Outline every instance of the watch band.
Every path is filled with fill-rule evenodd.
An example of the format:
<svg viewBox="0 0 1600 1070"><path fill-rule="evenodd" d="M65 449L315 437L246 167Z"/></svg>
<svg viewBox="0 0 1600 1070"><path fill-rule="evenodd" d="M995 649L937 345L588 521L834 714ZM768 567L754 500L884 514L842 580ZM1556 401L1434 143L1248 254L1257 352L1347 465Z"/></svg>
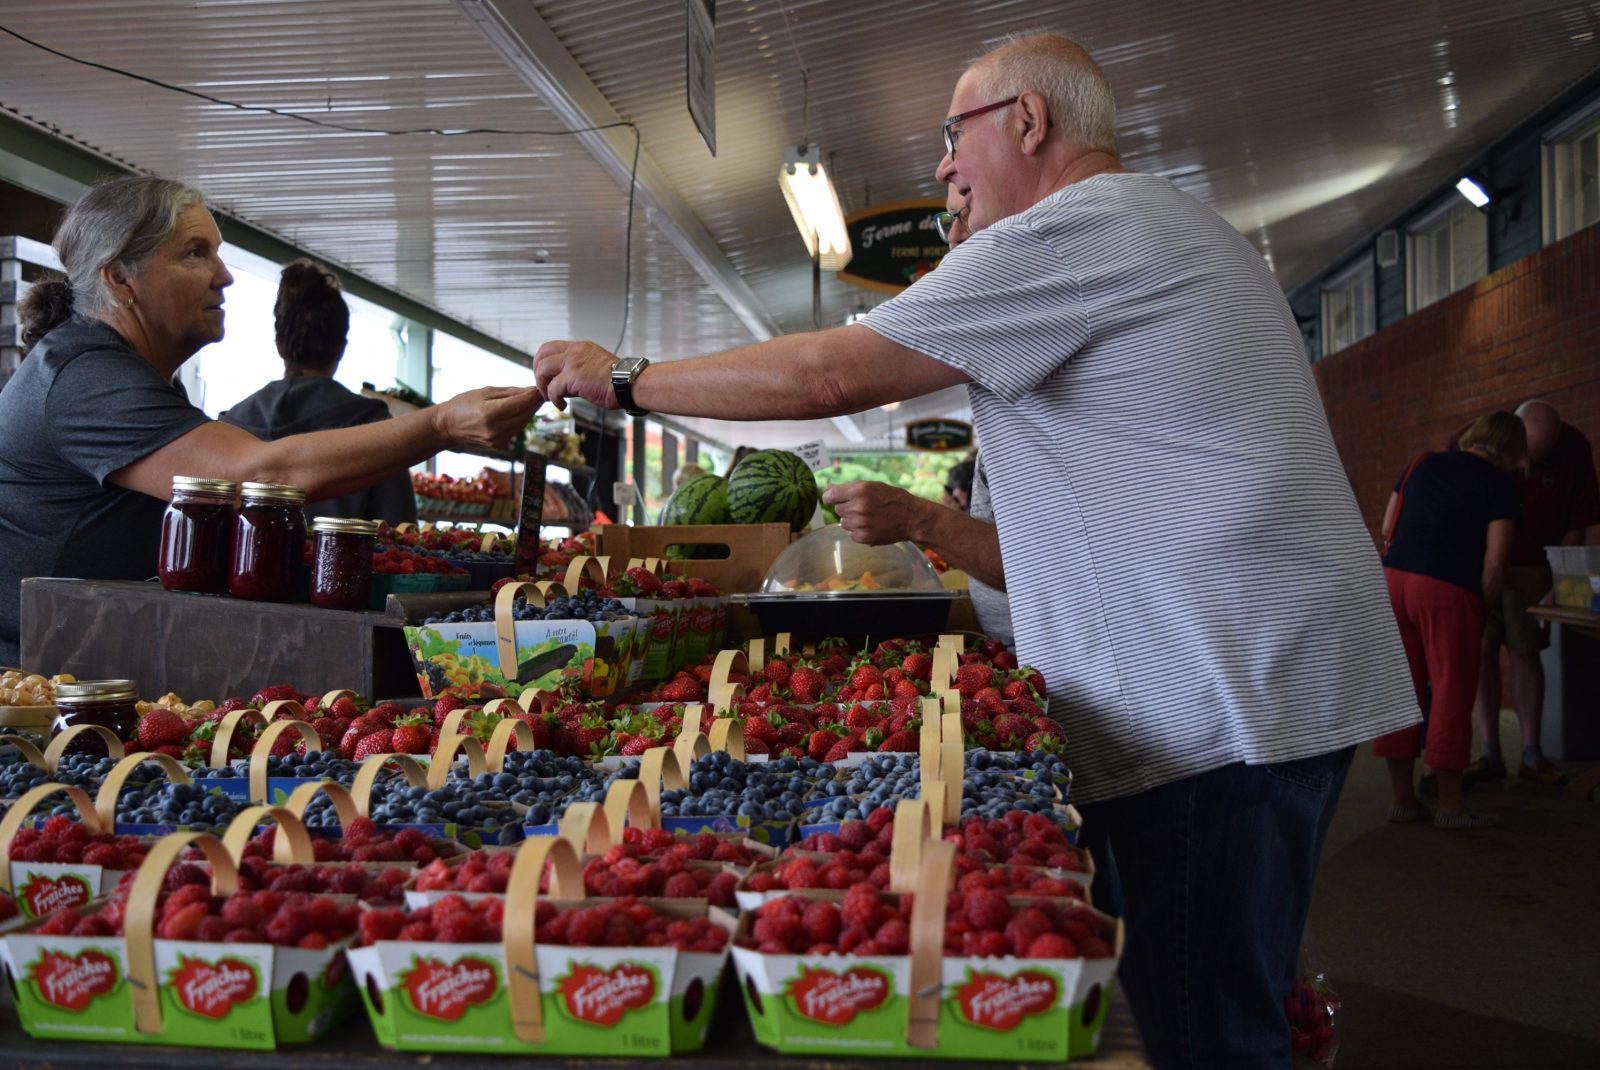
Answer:
<svg viewBox="0 0 1600 1070"><path fill-rule="evenodd" d="M637 407L633 399L632 388L633 383L648 364L648 360L636 358L628 362L619 361L612 369L611 384L620 408L630 416L639 417L647 415L648 410ZM623 367L624 363L628 364L627 369Z"/></svg>

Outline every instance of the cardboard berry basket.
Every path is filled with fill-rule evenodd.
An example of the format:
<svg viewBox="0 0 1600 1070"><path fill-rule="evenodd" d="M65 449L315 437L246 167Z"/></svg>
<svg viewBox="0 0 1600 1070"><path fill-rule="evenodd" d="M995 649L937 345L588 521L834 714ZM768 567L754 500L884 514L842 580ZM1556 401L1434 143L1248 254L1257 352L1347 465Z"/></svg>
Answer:
<svg viewBox="0 0 1600 1070"><path fill-rule="evenodd" d="M321 737L307 722L304 707L294 700L277 700L267 704L259 711L246 708L230 712L219 722L208 757L208 764L211 769L235 768L229 758L236 736L244 725L256 722L263 727L252 748L243 776L204 778L207 785L231 797L253 802L279 805L298 787L311 778L269 777L269 759L281 736L293 732L300 737L299 746L310 752L321 752L323 748ZM354 696L354 691L336 690L325 695L321 708L326 708L339 697ZM278 720L280 713L289 719Z"/></svg>
<svg viewBox="0 0 1600 1070"><path fill-rule="evenodd" d="M520 583L506 584L495 597L496 621L407 625L403 629L424 698L434 698L445 686L478 688L487 683L515 699L525 690L549 691L566 680L579 680L590 698L606 698L627 683L635 633L649 628L647 622L631 616L612 621L555 620L516 621L512 604L519 593L540 607L547 597L566 591L557 583Z"/></svg>
<svg viewBox="0 0 1600 1070"><path fill-rule="evenodd" d="M0 869L0 892L14 897L24 922L40 919L63 907L79 907L114 887L124 872L88 863L53 863L12 860ZM11 805L0 822L0 858L9 859L13 839L41 803L64 794L77 810L79 820L92 834L104 831L100 816L89 796L79 788L45 783L33 788Z"/></svg>
<svg viewBox="0 0 1600 1070"><path fill-rule="evenodd" d="M734 944L733 958L756 1038L761 1044L787 1054L863 1055L1060 1063L1073 1054L1092 1054L1109 1005L1104 992L1122 947L1121 923L1102 919L1108 930L1115 925L1115 956L1102 960L1066 959L974 958L943 955L944 919L955 848L946 843L927 843L919 863L911 921L911 953L904 955L822 955L766 954ZM743 915L737 937L748 935L755 917ZM824 898L836 893L792 892L802 899Z"/></svg>
<svg viewBox="0 0 1600 1070"><path fill-rule="evenodd" d="M251 943L212 943L158 939L153 936L157 898L169 867L189 848L198 848L211 866L213 895L233 895L237 890L237 869L232 855L218 838L202 833L176 833L156 843L136 874L126 907L125 935L108 937L40 935L30 929L6 934L0 942L0 955L15 982L15 1002L22 1025L33 1038L264 1050L317 1039L338 1023L352 1003L342 942L317 951Z"/></svg>
<svg viewBox="0 0 1600 1070"><path fill-rule="evenodd" d="M681 952L671 947L572 947L538 945L533 926L539 879L547 860L552 864L549 898L562 909L595 905L604 901L584 898L578 855L568 840L538 836L520 845L509 882L503 939L497 943L465 944L382 941L348 952L349 963L379 1042L393 1050L613 1056L637 1058L700 1050L713 1013L727 954ZM732 916L696 901L644 900L661 912L685 918L705 917L731 933Z"/></svg>

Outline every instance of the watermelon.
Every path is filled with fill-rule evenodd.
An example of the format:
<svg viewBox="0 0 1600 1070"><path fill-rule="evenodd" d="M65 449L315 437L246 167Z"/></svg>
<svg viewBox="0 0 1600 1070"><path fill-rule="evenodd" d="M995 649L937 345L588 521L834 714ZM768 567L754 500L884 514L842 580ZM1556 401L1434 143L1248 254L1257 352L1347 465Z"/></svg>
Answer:
<svg viewBox="0 0 1600 1070"><path fill-rule="evenodd" d="M727 485L729 517L735 524L788 523L792 531L800 531L810 523L820 495L814 475L804 460L790 451L768 449L751 453L742 460L729 477Z"/></svg>
<svg viewBox="0 0 1600 1070"><path fill-rule="evenodd" d="M661 515L661 525L672 525L725 524L729 522L729 508L727 484L720 476L705 474L687 480L675 490L663 508Z"/></svg>

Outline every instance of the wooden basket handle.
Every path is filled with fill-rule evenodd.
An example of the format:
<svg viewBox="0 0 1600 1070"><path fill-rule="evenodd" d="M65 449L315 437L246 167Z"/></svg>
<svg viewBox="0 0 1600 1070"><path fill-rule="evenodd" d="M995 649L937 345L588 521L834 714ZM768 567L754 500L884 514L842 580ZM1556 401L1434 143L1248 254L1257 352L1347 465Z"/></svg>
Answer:
<svg viewBox="0 0 1600 1070"><path fill-rule="evenodd" d="M299 734L309 752L320 752L324 749L321 737L312 726L304 721L291 719L270 722L264 729L253 747L249 761L249 800L256 802L268 802L269 761L272 749L278 738L287 732L293 731Z"/></svg>
<svg viewBox="0 0 1600 1070"><path fill-rule="evenodd" d="M683 777L687 779L690 767L696 758L711 753L709 740L704 733L696 733L692 735L681 735L672 748L677 757L679 766L683 771Z"/></svg>
<svg viewBox="0 0 1600 1070"><path fill-rule="evenodd" d="M27 762L47 772L53 772L43 753L33 740L23 736L12 734L0 735L0 746L8 745L13 747L19 751Z"/></svg>
<svg viewBox="0 0 1600 1070"><path fill-rule="evenodd" d="M324 693L320 698L317 706L319 714L331 715L331 706L341 698L349 698L353 701L360 697L353 689L334 689Z"/></svg>
<svg viewBox="0 0 1600 1070"><path fill-rule="evenodd" d="M930 678L931 687L935 693L949 689L956 676L958 657L950 647L941 645L934 649Z"/></svg>
<svg viewBox="0 0 1600 1070"><path fill-rule="evenodd" d="M259 805L245 808L229 823L222 836L222 843L237 863L242 863L244 851L259 825L269 820L276 824L277 832L274 837L274 862L285 863L314 864L316 860L312 839L302 819L286 807L275 807Z"/></svg>
<svg viewBox="0 0 1600 1070"><path fill-rule="evenodd" d="M212 768L221 768L228 763L228 753L239 724L245 721L254 721L265 725L268 721L263 711L246 708L230 712L222 719L213 738L207 764ZM300 717L305 712L301 708Z"/></svg>
<svg viewBox="0 0 1600 1070"><path fill-rule="evenodd" d="M523 581L505 584L494 597L497 654L502 674L508 684L515 681L517 668L515 633L514 602L517 595L522 595L525 600L540 608L546 606L546 597L537 584Z"/></svg>
<svg viewBox="0 0 1600 1070"><path fill-rule="evenodd" d="M483 712L504 717L509 717L528 712L518 699L504 698L494 698L485 703L483 707Z"/></svg>
<svg viewBox="0 0 1600 1070"><path fill-rule="evenodd" d="M604 568L594 557L587 555L580 555L573 558L565 571L562 582L568 593L575 594L581 589L581 580L585 577L592 579L597 587L603 587L607 581Z"/></svg>
<svg viewBox="0 0 1600 1070"><path fill-rule="evenodd" d="M519 719L507 717L495 726L485 750L486 763L489 771L497 773L503 771L505 759L513 739L517 741L517 749L523 751L534 750L536 743L535 737L530 725Z"/></svg>
<svg viewBox="0 0 1600 1070"><path fill-rule="evenodd" d="M92 835L105 830L90 796L80 788L50 783L45 783L34 787L18 798L0 819L0 891L9 894L14 892L10 851L13 839L24 823L32 814L40 802L58 793L65 794L76 810L83 824Z"/></svg>
<svg viewBox="0 0 1600 1070"><path fill-rule="evenodd" d="M924 698L920 702L922 723L919 734L919 763L920 779L925 782L939 777L940 747L942 742L941 725L938 699Z"/></svg>
<svg viewBox="0 0 1600 1070"><path fill-rule="evenodd" d="M581 865L572 844L564 838L542 836L527 838L519 848L508 879L502 941L512 1029L517 1038L525 1043L542 1044L546 1037L537 955L535 920L540 881L547 858L552 866L548 898L558 902L580 899L585 895Z"/></svg>
<svg viewBox="0 0 1600 1070"><path fill-rule="evenodd" d="M212 867L212 895L229 897L238 891L238 873L233 857L219 839L206 833L179 832L163 837L152 846L136 873L126 904L124 924L127 959L127 975L137 1031L147 1034L162 1032L162 1019L159 991L160 981L155 966L153 945L155 909L166 874L178 857L191 846L199 848Z"/></svg>
<svg viewBox="0 0 1600 1070"><path fill-rule="evenodd" d="M941 777L947 788L945 799L944 818L943 824L947 827L957 825L960 820L964 783L964 753L961 743L947 740L941 744Z"/></svg>
<svg viewBox="0 0 1600 1070"><path fill-rule="evenodd" d="M603 854L620 841L619 835L614 835L609 816L599 804L592 802L569 803L558 824L558 836L570 843L579 854Z"/></svg>
<svg viewBox="0 0 1600 1070"><path fill-rule="evenodd" d="M429 779L430 771L409 755L395 754L372 755L363 761L352 782L349 793L359 816L369 816L372 790L376 781L386 768L392 766L399 769L410 786L427 788L431 787Z"/></svg>
<svg viewBox="0 0 1600 1070"><path fill-rule="evenodd" d="M191 784L192 779L184 765L168 755L150 752L129 755L118 761L106 775L95 797L95 807L103 830L113 831L115 826L115 813L116 803L128 777L139 765L150 762L160 765L176 783Z"/></svg>
<svg viewBox="0 0 1600 1070"><path fill-rule="evenodd" d="M745 761L746 755L743 734L743 723L736 717L717 719L712 725L708 739L711 751L725 751L736 760Z"/></svg>
<svg viewBox="0 0 1600 1070"><path fill-rule="evenodd" d="M659 747L647 750L641 758L638 780L644 786L653 809L659 814L661 793L664 788L670 790L688 786L676 752L670 747Z"/></svg>
<svg viewBox="0 0 1600 1070"><path fill-rule="evenodd" d="M737 705L746 696L746 689L743 684L731 683L713 689L710 694L710 701L714 715L720 717L730 717L737 716L735 712Z"/></svg>
<svg viewBox="0 0 1600 1070"><path fill-rule="evenodd" d="M105 742L109 757L119 760L126 756L126 749L123 742L115 733L105 726L94 724L81 724L71 726L50 739L43 753L46 769L52 773L59 767L59 763L67 748L75 739L85 734L97 735Z"/></svg>
<svg viewBox="0 0 1600 1070"><path fill-rule="evenodd" d="M704 722L715 715L710 706L705 703L686 703L680 728L680 735L687 735L702 731Z"/></svg>
<svg viewBox="0 0 1600 1070"><path fill-rule="evenodd" d="M777 632L772 643L772 656L777 657L787 656L790 651L792 639L790 632Z"/></svg>
<svg viewBox="0 0 1600 1070"><path fill-rule="evenodd" d="M347 829L354 820L365 815L365 811L356 801L350 790L333 781L319 781L301 784L291 792L283 808L303 819L313 799L320 793L327 795L339 817L341 829ZM369 801L369 796L364 796L363 802Z"/></svg>
<svg viewBox="0 0 1600 1070"><path fill-rule="evenodd" d="M955 854L954 844L938 839L926 843L922 852L910 925L911 963L907 1034L907 1044L919 1048L937 1048L942 984L942 963L946 908Z"/></svg>
<svg viewBox="0 0 1600 1070"><path fill-rule="evenodd" d="M640 780L617 780L608 789L604 806L618 844L625 841L625 826L640 829L660 828L659 803L653 803L645 786Z"/></svg>
<svg viewBox="0 0 1600 1070"><path fill-rule="evenodd" d="M930 807L927 801L903 799L896 806L891 845L889 891L899 893L910 893L916 891L924 845L935 839L934 826L930 818Z"/></svg>
<svg viewBox="0 0 1600 1070"><path fill-rule="evenodd" d="M498 543L498 536L491 533L485 533L482 537L479 544L479 552L484 553L490 553L494 551Z"/></svg>
<svg viewBox="0 0 1600 1070"><path fill-rule="evenodd" d="M749 640L747 644L747 662L751 675L759 673L764 669L767 658L766 640L761 637L756 637Z"/></svg>
<svg viewBox="0 0 1600 1070"><path fill-rule="evenodd" d="M461 726L469 715L471 711L466 708L459 708L448 713L445 718L439 725L439 738L454 734L468 734Z"/></svg>
<svg viewBox="0 0 1600 1070"><path fill-rule="evenodd" d="M448 778L450 769L458 751L464 751L468 759L469 776L474 778L489 771L486 752L482 744L472 736L457 734L441 735L438 747L428 767L427 776L427 786L430 790L442 787Z"/></svg>
<svg viewBox="0 0 1600 1070"><path fill-rule="evenodd" d="M751 673L751 657L744 652L736 649L723 649L715 657L708 687L708 693L714 693L721 688L728 685L730 676L735 673L747 675Z"/></svg>

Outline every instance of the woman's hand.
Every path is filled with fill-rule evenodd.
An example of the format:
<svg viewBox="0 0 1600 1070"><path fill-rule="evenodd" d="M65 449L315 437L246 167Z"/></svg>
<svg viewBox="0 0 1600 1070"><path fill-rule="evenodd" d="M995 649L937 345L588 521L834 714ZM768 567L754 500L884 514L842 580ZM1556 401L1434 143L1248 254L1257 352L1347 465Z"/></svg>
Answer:
<svg viewBox="0 0 1600 1070"><path fill-rule="evenodd" d="M567 398L581 398L603 408L618 408L610 380L611 370L617 359L613 354L591 342L553 341L540 346L535 359L536 382L542 395L559 409L565 409Z"/></svg>
<svg viewBox="0 0 1600 1070"><path fill-rule="evenodd" d="M539 390L531 388L485 387L461 394L437 406L434 411L436 427L441 435L453 445L499 450L508 448L516 435L529 423L542 400Z"/></svg>

